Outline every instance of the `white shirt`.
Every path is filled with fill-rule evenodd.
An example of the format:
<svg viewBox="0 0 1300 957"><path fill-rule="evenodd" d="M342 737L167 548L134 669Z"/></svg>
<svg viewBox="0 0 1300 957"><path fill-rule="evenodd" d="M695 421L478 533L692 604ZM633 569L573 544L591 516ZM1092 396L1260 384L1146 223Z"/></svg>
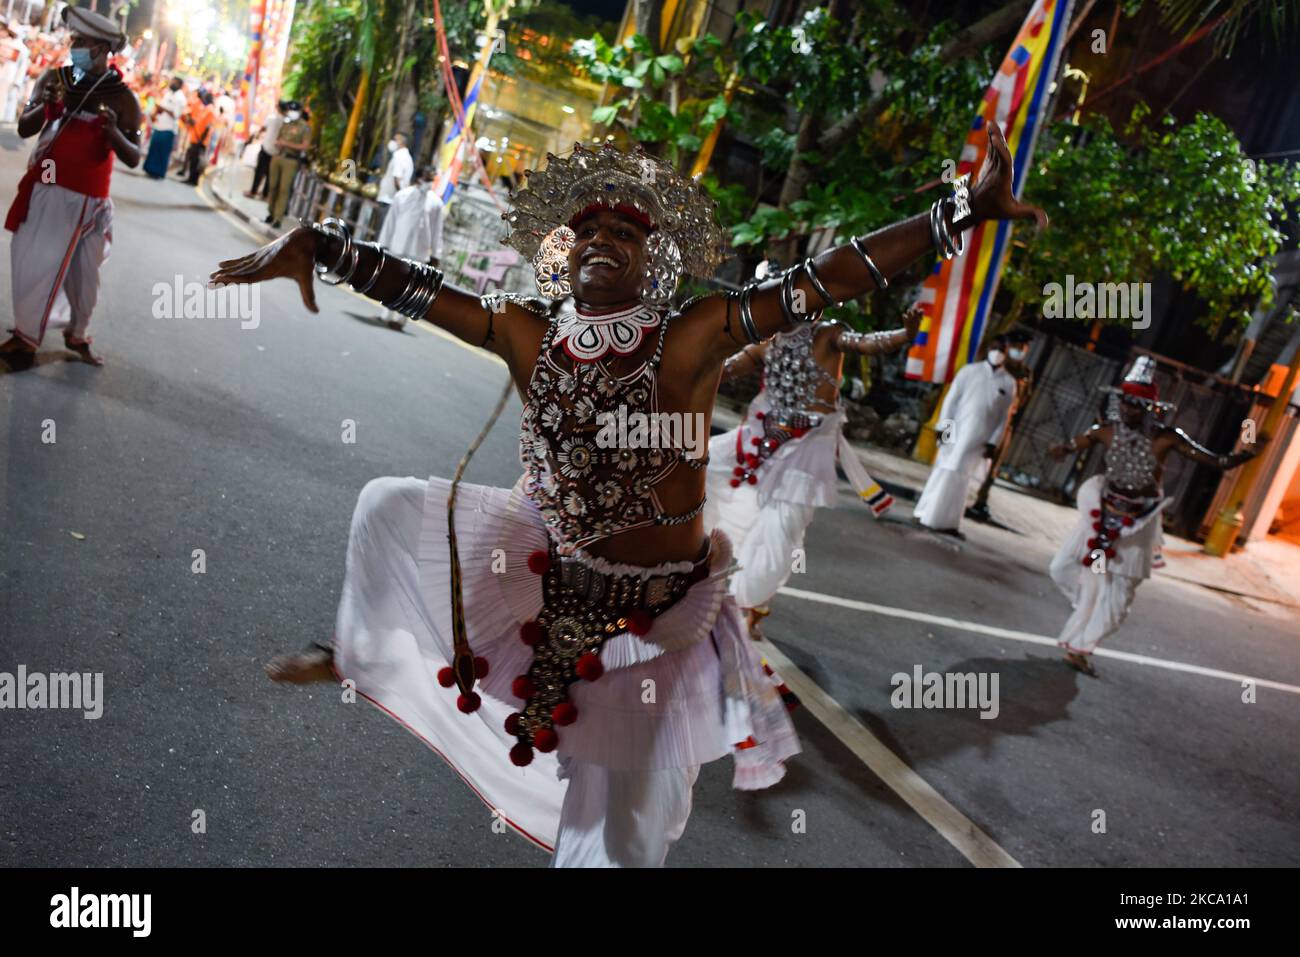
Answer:
<svg viewBox="0 0 1300 957"><path fill-rule="evenodd" d="M394 195L378 236L378 242L391 253L425 262L430 258L442 258L442 244L443 202L426 184L418 184L403 188Z"/></svg>
<svg viewBox="0 0 1300 957"><path fill-rule="evenodd" d="M986 359L965 365L956 375L943 404L937 430L941 437L941 443L935 461L935 468L971 471L981 460L985 446L1000 441L1016 391L1015 380L1003 366L993 367ZM945 432L949 440L942 441Z"/></svg>
<svg viewBox="0 0 1300 957"><path fill-rule="evenodd" d="M188 106L188 102L183 90L169 90L160 100L160 105L165 109L172 111L171 116L164 112L158 113L153 122L153 129L157 132L176 131L178 117L184 114Z"/></svg>
<svg viewBox="0 0 1300 957"><path fill-rule="evenodd" d="M276 111L266 122L264 126L265 131L261 143L261 149L269 156L274 156L278 154L278 149L275 144L284 121L284 116Z"/></svg>
<svg viewBox="0 0 1300 957"><path fill-rule="evenodd" d="M399 189L409 186L414 170L414 164L409 150L404 146L394 152L380 184L377 200L387 203L393 200Z"/></svg>

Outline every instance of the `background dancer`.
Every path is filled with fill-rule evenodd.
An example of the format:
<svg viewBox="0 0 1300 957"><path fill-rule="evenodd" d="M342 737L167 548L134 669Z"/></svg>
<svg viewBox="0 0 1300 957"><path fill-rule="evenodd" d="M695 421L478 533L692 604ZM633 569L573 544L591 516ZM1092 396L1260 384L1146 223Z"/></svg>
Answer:
<svg viewBox="0 0 1300 957"><path fill-rule="evenodd" d="M762 371L763 384L738 427L711 439L705 526L721 528L731 539L740 568L732 577L731 593L744 613L752 636L760 637L758 620L768 614L767 602L789 578L815 508L833 506L838 496L835 463L838 459L853 487L878 518L894 501L867 473L842 432L846 417L839 391L845 354L876 355L891 353L911 343L919 329L923 312L915 307L904 316L904 328L887 332L857 333L841 322L810 322L739 351L724 363L722 380Z"/></svg>
<svg viewBox="0 0 1300 957"><path fill-rule="evenodd" d="M1006 336L996 336L990 341L984 360L963 366L954 378L944 400L936 429L939 445L934 464L914 511L915 521L931 529L964 538L959 529L971 483L981 461L994 458L1005 428L1016 391L1015 380L1004 367L1007 345Z"/></svg>
<svg viewBox="0 0 1300 957"><path fill-rule="evenodd" d="M273 663L274 676L289 681L328 680L333 669L436 748L508 824L555 853L555 865L660 866L685 827L698 766L732 752L739 788L762 788L778 781L798 744L778 694L763 671L724 581L730 557L725 534L705 535L701 514L705 472L678 448L600 447L597 413L620 409L700 417L706 430L723 362L740 347L810 318L792 311L782 288L829 302L858 298L979 220L1046 217L1012 196L1010 156L999 128L989 123L990 148L982 182L922 214L806 261L795 278L668 307L680 275L708 276L724 252L712 201L695 183L643 153L625 154L608 144L549 161L513 199L507 243L533 259L542 301L503 294L483 298L444 286L441 271L353 241L341 222L298 228L250 255L225 262L212 278L217 283L293 279L314 312L313 277L317 263L390 308L424 319L502 356L525 403L520 436L525 475L512 490L411 479L376 479L363 490L354 514L334 648Z"/></svg>
<svg viewBox="0 0 1300 957"><path fill-rule="evenodd" d="M102 365L103 359L92 352L87 330L98 296L101 268L111 245L112 209L109 191L115 157L133 169L140 163L141 110L137 99L107 58L127 41L113 20L87 9L65 7L61 13L72 34L71 65L48 71L39 78L17 128L21 137L40 135L4 226L15 233L10 244L15 323L12 337L0 346L0 359L12 367L31 365L62 292L70 308L70 322L64 333L65 344L89 364Z"/></svg>
<svg viewBox="0 0 1300 957"><path fill-rule="evenodd" d="M1053 445L1048 452L1059 461L1096 443L1105 447L1105 470L1082 483L1077 494L1079 518L1050 564L1050 575L1075 608L1059 636L1058 644L1065 649L1067 664L1096 678L1090 657L1099 642L1119 629L1132 604L1137 586L1151 575L1153 555L1161 540L1160 515L1167 501L1162 492L1163 462L1172 451L1203 465L1227 471L1254 457L1267 438L1263 436L1254 448L1219 456L1196 443L1180 429L1152 423L1155 415L1165 416L1173 407L1158 401L1154 359L1140 355L1118 389L1118 409L1106 424L1098 424L1068 443Z"/></svg>

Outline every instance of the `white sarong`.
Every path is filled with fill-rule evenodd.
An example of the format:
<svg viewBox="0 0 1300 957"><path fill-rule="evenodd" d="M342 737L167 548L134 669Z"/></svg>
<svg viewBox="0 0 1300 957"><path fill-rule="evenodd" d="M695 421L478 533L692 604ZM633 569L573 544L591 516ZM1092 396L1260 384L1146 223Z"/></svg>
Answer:
<svg viewBox="0 0 1300 957"><path fill-rule="evenodd" d="M65 336L73 343L83 344L91 341L86 333L99 293L100 270L110 251L113 207L111 199L88 196L51 183L36 182L26 217L11 239L11 275L13 291L15 334L33 346L39 346L53 317L56 325L61 312L69 314Z"/></svg>
<svg viewBox="0 0 1300 957"><path fill-rule="evenodd" d="M705 516L706 528L724 531L734 546L739 570L733 575L731 592L740 608L763 607L790 577L803 547L805 532L817 508L834 505L838 497L837 457L855 490L878 518L893 501L869 475L841 432L846 416L842 410L824 414L822 423L799 438L787 440L759 467L756 484L731 485L739 453L753 453L752 439L763 435L762 422L756 413L769 414L770 403L765 389L755 397L739 427L710 439Z"/></svg>
<svg viewBox="0 0 1300 957"><path fill-rule="evenodd" d="M503 724L522 704L511 692L512 679L528 670L533 651L520 641L520 625L535 618L542 608L542 579L526 567L530 553L547 547L547 531L537 509L521 491L462 484L457 495L456 525L468 637L475 654L489 660L490 673L475 685L483 704L468 716L457 711L457 690L440 687L436 674L453 659L447 527L448 481L386 478L369 482L360 495L351 528L345 579L336 622L335 664L341 678L354 679L358 692L404 725L447 761L482 800L518 832L545 850L556 848L556 866L659 866L689 815L691 786L700 765L733 753L735 788L769 787L784 776L783 761L799 751L797 737L775 686L765 674L722 576L698 582L641 637L626 632L609 637L599 654L606 673L596 682L577 681L568 690L580 718L559 730L558 751L536 754L528 767L515 767L508 754L516 741ZM712 564L717 572L731 559L725 537L714 535ZM588 563L603 573L628 573L630 568L587 557ZM688 570L690 562L640 570L650 574ZM757 745L735 749L752 738Z"/></svg>
<svg viewBox="0 0 1300 957"><path fill-rule="evenodd" d="M1123 529L1114 546L1115 556L1107 560L1103 571L1097 571L1099 565L1085 566L1082 560L1089 555L1088 541L1098 533L1092 528L1097 519L1091 512L1099 509L1106 476L1099 474L1082 483L1077 494L1078 519L1051 562L1050 575L1074 608L1058 638L1058 644L1070 651L1085 654L1091 653L1102 640L1115 632L1126 618L1139 584L1151 575L1153 551L1161 536L1160 518L1165 502Z"/></svg>

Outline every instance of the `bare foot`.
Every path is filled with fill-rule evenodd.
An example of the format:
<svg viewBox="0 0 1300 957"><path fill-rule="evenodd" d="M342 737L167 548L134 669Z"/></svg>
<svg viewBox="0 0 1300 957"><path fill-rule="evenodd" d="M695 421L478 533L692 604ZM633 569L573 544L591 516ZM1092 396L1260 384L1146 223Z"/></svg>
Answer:
<svg viewBox="0 0 1300 957"><path fill-rule="evenodd" d="M334 682L336 678L332 667L333 657L331 652L320 648L312 648L305 651L278 656L264 666L269 677L274 681L286 683L302 684L318 682Z"/></svg>
<svg viewBox="0 0 1300 957"><path fill-rule="evenodd" d="M104 360L100 355L93 353L88 342L74 342L65 338L65 347L78 354L83 362L96 366L104 366Z"/></svg>
<svg viewBox="0 0 1300 957"><path fill-rule="evenodd" d="M753 608L745 609L745 622L751 638L757 641L765 639L760 623L763 618L767 617L770 613L770 609L766 607Z"/></svg>

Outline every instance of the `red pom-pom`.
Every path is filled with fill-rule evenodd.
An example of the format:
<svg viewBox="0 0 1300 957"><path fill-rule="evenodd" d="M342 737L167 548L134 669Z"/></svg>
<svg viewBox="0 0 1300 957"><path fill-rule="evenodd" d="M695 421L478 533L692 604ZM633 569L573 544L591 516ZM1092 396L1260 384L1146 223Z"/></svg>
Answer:
<svg viewBox="0 0 1300 957"><path fill-rule="evenodd" d="M638 609L627 615L628 630L634 634L639 635L646 635L652 628L654 619L648 612L643 609Z"/></svg>
<svg viewBox="0 0 1300 957"><path fill-rule="evenodd" d="M525 675L521 675L512 681L512 693L515 697L526 700L532 696L535 690L535 685L532 679Z"/></svg>
<svg viewBox="0 0 1300 957"><path fill-rule="evenodd" d="M1106 548L1104 552L1107 558L1114 558L1116 554L1115 548Z"/></svg>
<svg viewBox="0 0 1300 957"><path fill-rule="evenodd" d="M555 724L562 726L566 726L575 722L578 716L577 708L570 702L565 702L558 704L552 711L552 719Z"/></svg>
<svg viewBox="0 0 1300 957"><path fill-rule="evenodd" d="M751 440L752 445L756 446L760 445L761 441L760 437L755 436Z"/></svg>
<svg viewBox="0 0 1300 957"><path fill-rule="evenodd" d="M757 483L757 475L752 473L748 475L747 480L749 484L753 485Z"/></svg>
<svg viewBox="0 0 1300 957"><path fill-rule="evenodd" d="M1097 548L1098 544L1098 538L1089 538L1086 544L1089 549L1093 549Z"/></svg>
<svg viewBox="0 0 1300 957"><path fill-rule="evenodd" d="M473 660L475 678L481 680L486 678L489 673L489 664L486 658L479 656L475 656Z"/></svg>
<svg viewBox="0 0 1300 957"><path fill-rule="evenodd" d="M437 679L440 685L445 688L451 688L455 683L455 673L451 667L442 667L437 674Z"/></svg>
<svg viewBox="0 0 1300 957"><path fill-rule="evenodd" d="M751 468L755 467L759 464L759 460L758 456L750 453L747 457L747 463Z"/></svg>
<svg viewBox="0 0 1300 957"><path fill-rule="evenodd" d="M1100 517L1101 513L1099 509L1092 509L1090 512L1090 516L1095 518Z"/></svg>
<svg viewBox="0 0 1300 957"><path fill-rule="evenodd" d="M534 733L534 745L537 751L544 753L548 753L554 750L558 743L558 736L556 732L550 729L542 729Z"/></svg>
<svg viewBox="0 0 1300 957"><path fill-rule="evenodd" d="M1094 531L1101 531L1102 527L1102 522L1095 522L1091 524Z"/></svg>
<svg viewBox="0 0 1300 957"><path fill-rule="evenodd" d="M765 418L765 414L762 410L755 413L755 418L759 420L763 420Z"/></svg>
<svg viewBox="0 0 1300 957"><path fill-rule="evenodd" d="M741 483L740 479L736 478L732 478L729 483L731 487L735 488L739 487Z"/></svg>
<svg viewBox="0 0 1300 957"><path fill-rule="evenodd" d="M733 469L733 476L741 477L745 474L745 470L743 466L738 466Z"/></svg>
<svg viewBox="0 0 1300 957"><path fill-rule="evenodd" d="M512 713L505 718L504 726L506 733L513 736L517 734L519 730L519 726L523 716L519 713Z"/></svg>
<svg viewBox="0 0 1300 957"><path fill-rule="evenodd" d="M1085 566L1091 566L1094 560L1092 555L1090 555L1082 560L1082 564Z"/></svg>
<svg viewBox="0 0 1300 957"><path fill-rule="evenodd" d="M535 621L529 621L522 624L520 628L520 637L522 642L530 647L534 646L543 639L543 630L539 623Z"/></svg>
<svg viewBox="0 0 1300 957"><path fill-rule="evenodd" d="M1131 526L1134 524L1134 520L1132 516L1124 516L1121 523L1125 526Z"/></svg>
<svg viewBox="0 0 1300 957"><path fill-rule="evenodd" d="M513 764L520 767L524 767L530 764L533 759L533 748L529 745L521 742L512 747L510 754L510 758Z"/></svg>
<svg viewBox="0 0 1300 957"><path fill-rule="evenodd" d="M550 558L547 551L538 549L532 552L527 559L527 563L529 570L538 575L544 574L550 568Z"/></svg>
<svg viewBox="0 0 1300 957"><path fill-rule="evenodd" d="M581 679L589 682L597 680L603 675L604 671L603 665L596 654L589 652L579 657L575 665L575 671Z"/></svg>
<svg viewBox="0 0 1300 957"><path fill-rule="evenodd" d="M459 694L457 701L457 707L463 713L468 714L477 710L481 704L481 700L479 695L471 691L466 694Z"/></svg>

